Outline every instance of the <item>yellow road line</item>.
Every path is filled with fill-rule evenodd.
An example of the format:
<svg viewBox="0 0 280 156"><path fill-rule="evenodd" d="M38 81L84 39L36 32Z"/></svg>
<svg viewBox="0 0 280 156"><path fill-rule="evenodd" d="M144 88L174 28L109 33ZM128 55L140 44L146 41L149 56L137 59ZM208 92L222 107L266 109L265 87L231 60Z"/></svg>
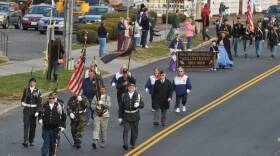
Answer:
<svg viewBox="0 0 280 156"><path fill-rule="evenodd" d="M131 156L131 155L135 156L139 155L145 151L147 149L164 138L184 125L195 119L206 112L221 104L235 95L255 84L260 81L276 72L280 70L280 65L279 65L272 68L261 74L250 80L236 88L219 98L201 108L187 116L181 119L175 123L163 130L153 136L149 139L126 154L124 155L127 156Z"/></svg>

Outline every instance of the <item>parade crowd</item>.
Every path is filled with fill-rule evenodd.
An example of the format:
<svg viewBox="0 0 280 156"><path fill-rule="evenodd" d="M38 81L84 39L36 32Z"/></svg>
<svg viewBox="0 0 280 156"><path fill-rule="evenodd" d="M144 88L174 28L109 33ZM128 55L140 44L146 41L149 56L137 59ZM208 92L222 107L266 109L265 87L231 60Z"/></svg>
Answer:
<svg viewBox="0 0 280 156"><path fill-rule="evenodd" d="M81 95L73 95L64 105L64 101L58 97L57 91L50 93L47 101L43 103L40 90L36 86L36 78L29 79L28 86L24 89L21 101L23 109L24 135L23 147L33 146L37 119L42 128L42 133L43 143L41 151L41 156L52 156L56 154L62 132L65 136L66 121L67 115L70 120L70 125L72 137L74 141L73 147L79 149L82 145L84 131L88 123L93 120L92 149L104 148L108 145L107 134L108 123L110 116L110 107L115 104L111 100L111 96L107 92L104 81L97 71L96 66L92 65L85 77L81 88L83 92ZM178 19L175 19L172 29L175 35L169 46L171 52L169 69L177 73L173 80L168 80L165 72L161 69L155 68L152 75L148 77L145 86L136 85L136 79L125 64L121 67L119 72L114 75L111 81L111 86L116 88L118 108L118 118L116 119L123 128L123 146L124 150L129 150L129 144L132 149L136 146L140 116L140 111L144 106L144 101L137 87L144 87L146 92L151 96L151 107L153 114L153 127L166 126L167 122L167 111L171 105L173 94L175 94L175 100L174 111L177 113L186 112L186 106L188 97L192 89L192 85L190 79L182 67L176 67L176 51L185 49L180 36L177 32L178 26ZM272 16L268 25L264 25L262 21L258 21L253 32L248 29L248 25L243 25L238 17L236 22L232 27L228 22L224 12L228 8L221 4L220 11L220 18L215 22L218 40L213 42L209 50L214 53L218 68L228 68L234 66L233 57L231 53L231 45L233 45L235 58L239 56L243 53L245 58L248 56L247 49L255 40L256 57L260 58L264 41L267 40L268 46L271 52L271 57L274 58L276 53L280 38L280 34L279 23L276 22L275 16ZM149 21L147 14L148 9L143 5L140 10L136 19L133 32L134 36L132 43L137 46L140 44L143 48L147 48L147 36L148 32L152 26ZM124 51L130 45L131 39L131 34L129 26L129 18L125 19L121 18L118 28L118 51ZM204 40L212 38L207 34L210 23L210 15L211 11L206 3L202 11L203 35ZM192 42L192 38L195 32L195 28L191 18L187 18L185 25L185 36L187 40L187 49L191 49ZM107 33L102 22L99 30L98 30L101 46L104 46L102 38L106 38ZM56 40L54 48L61 49L54 59L54 62L61 58L61 53L64 53L59 40ZM103 56L104 47L100 49L100 56ZM136 32L136 29L141 30L141 38L140 32ZM241 43L243 43L243 50L241 50ZM57 79L56 72L53 79Z"/></svg>

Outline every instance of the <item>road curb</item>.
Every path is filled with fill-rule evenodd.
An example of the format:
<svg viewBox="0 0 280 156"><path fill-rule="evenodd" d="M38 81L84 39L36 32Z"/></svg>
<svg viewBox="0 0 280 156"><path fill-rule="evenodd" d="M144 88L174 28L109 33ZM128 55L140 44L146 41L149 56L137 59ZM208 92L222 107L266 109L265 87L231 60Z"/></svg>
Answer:
<svg viewBox="0 0 280 156"><path fill-rule="evenodd" d="M140 67L133 68L131 69L135 69L140 68L146 65L160 61L168 58L169 56L165 57L163 57L152 59L153 60L146 62L148 63L143 63L145 64L138 66ZM19 107L20 107L20 103L19 105L17 105L9 107L8 108L1 111L0 112L0 116ZM209 40L200 44L194 48L193 48L194 50L202 47L209 44L214 40L217 38L213 38ZM114 75L116 73L111 73L104 75L103 79L104 78L107 78ZM48 96L51 92L47 92L43 94L42 93L42 98L44 98ZM62 89L59 89L58 92L66 91L68 89L66 88Z"/></svg>

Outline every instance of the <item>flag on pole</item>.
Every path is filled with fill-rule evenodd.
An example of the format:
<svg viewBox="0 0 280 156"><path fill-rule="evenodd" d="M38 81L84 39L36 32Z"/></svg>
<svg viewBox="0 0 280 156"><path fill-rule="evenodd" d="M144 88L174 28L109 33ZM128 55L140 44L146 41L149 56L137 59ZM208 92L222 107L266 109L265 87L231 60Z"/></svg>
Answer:
<svg viewBox="0 0 280 156"><path fill-rule="evenodd" d="M253 0L248 0L247 7L247 24L249 24L249 29L252 33L254 30L253 15Z"/></svg>
<svg viewBox="0 0 280 156"><path fill-rule="evenodd" d="M68 83L68 87L67 87L73 94L77 96L81 94L82 84L83 86L84 74L85 74L84 69L85 56L83 54L76 62L75 64L73 73Z"/></svg>

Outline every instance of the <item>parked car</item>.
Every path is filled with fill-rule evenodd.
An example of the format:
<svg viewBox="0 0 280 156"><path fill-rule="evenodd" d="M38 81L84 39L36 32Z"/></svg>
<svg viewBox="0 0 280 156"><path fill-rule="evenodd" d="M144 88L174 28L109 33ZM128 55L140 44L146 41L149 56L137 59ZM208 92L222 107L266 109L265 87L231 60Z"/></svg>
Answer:
<svg viewBox="0 0 280 156"><path fill-rule="evenodd" d="M17 3L9 2L0 2L0 25L2 25L4 29L10 28L9 27L10 25L14 25L16 29L20 29L21 27L22 19L22 15L21 11L17 9L16 4Z"/></svg>
<svg viewBox="0 0 280 156"><path fill-rule="evenodd" d="M79 22L82 23L89 23L100 22L102 18L103 15L114 11L114 8L106 6L90 6L90 8L89 12L82 16L79 16Z"/></svg>
<svg viewBox="0 0 280 156"><path fill-rule="evenodd" d="M50 24L54 25L55 31L57 33L63 33L64 23L64 14L62 13L58 13L55 8L51 8L53 9L52 12L52 18L51 16L51 12L48 12L46 15L46 17L41 18L38 24L38 29L41 34L44 34L47 30L48 25Z"/></svg>
<svg viewBox="0 0 280 156"><path fill-rule="evenodd" d="M272 15L274 15L276 18L276 22L280 24L280 5L273 5L271 6L270 6L266 12L265 12L263 20L265 24L266 28L267 26L267 25Z"/></svg>
<svg viewBox="0 0 280 156"><path fill-rule="evenodd" d="M27 30L29 28L35 28L35 30L38 30L38 23L40 19L46 16L49 11L50 13L50 11L52 7L50 5L46 4L41 4L39 5L32 5L30 8L28 13L23 17L22 26L24 30Z"/></svg>

